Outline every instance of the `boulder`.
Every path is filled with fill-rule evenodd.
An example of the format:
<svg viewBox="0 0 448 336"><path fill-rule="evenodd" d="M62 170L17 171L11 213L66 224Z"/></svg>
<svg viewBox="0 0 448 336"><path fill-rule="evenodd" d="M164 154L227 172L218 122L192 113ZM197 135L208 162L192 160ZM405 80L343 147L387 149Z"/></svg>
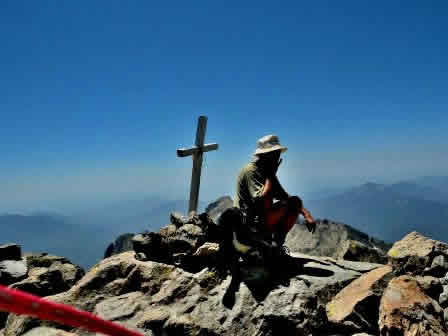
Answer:
<svg viewBox="0 0 448 336"><path fill-rule="evenodd" d="M430 274L431 267L438 256L442 256L446 257L448 252L448 244L428 238L417 232L411 232L402 239L394 244L388 253L389 261L397 275L409 273L416 275ZM437 266L438 262L437 260L434 266ZM446 271L440 275L441 276L446 273Z"/></svg>
<svg viewBox="0 0 448 336"><path fill-rule="evenodd" d="M19 282L15 283L9 286L15 289L19 289L38 296L42 297L51 295L66 291L72 286L84 275L84 271L77 266L67 263L63 264L55 263L48 267L34 267L30 270L27 278Z"/></svg>
<svg viewBox="0 0 448 336"><path fill-rule="evenodd" d="M133 249L140 260L148 260L188 267L193 266L198 267L196 262L191 263L191 258L185 258L193 255L197 250L201 246L207 241L207 234L209 222L201 216L194 216L188 218L188 222L178 227L172 224L162 228L159 233L153 232L142 233L135 235L132 239ZM185 265L182 264L185 260Z"/></svg>
<svg viewBox="0 0 448 336"><path fill-rule="evenodd" d="M448 271L448 259L446 255L438 255L436 256L435 256L429 268L425 269L425 274L433 276L439 278L443 277Z"/></svg>
<svg viewBox="0 0 448 336"><path fill-rule="evenodd" d="M200 226L193 224L186 224L176 230L170 237L166 237L165 240L169 249L172 253L186 253L191 254L195 252L202 244L206 242L206 238L205 234L203 230Z"/></svg>
<svg viewBox="0 0 448 336"><path fill-rule="evenodd" d="M26 255L27 264L30 270L31 271L36 268L40 270L42 269L47 269L49 273L56 271L60 272L62 281L70 288L80 279L84 276L85 272L81 267L72 263L68 258L52 255L45 253L41 253L39 254L32 254Z"/></svg>
<svg viewBox="0 0 448 336"><path fill-rule="evenodd" d="M0 261L9 260L21 260L21 249L20 245L11 243L9 244L0 245Z"/></svg>
<svg viewBox="0 0 448 336"><path fill-rule="evenodd" d="M46 253L36 254L26 253L21 261L4 261L0 263L11 265L20 271L20 276L13 277L9 284L9 288L18 289L42 297L59 293L66 291L76 283L84 274L84 270L78 266L73 264L66 258L50 255ZM0 312L0 327L4 327L10 315L6 312ZM2 271L1 275L2 277L7 273Z"/></svg>
<svg viewBox="0 0 448 336"><path fill-rule="evenodd" d="M47 297L47 299L76 306L77 308L93 312L112 321L118 321L125 326L141 331L147 335L278 335L326 335L328 325L324 307L337 292L362 274L355 269L376 269L378 265L362 263L362 267L356 263L334 260L297 254L293 254L289 263L278 275L283 281L262 283L243 281L234 289L235 301L232 307L225 307L222 302L224 294L228 292L232 277L228 275L221 276L206 267L196 274L171 265L150 261L143 262L135 259L135 252L125 252L103 260L90 269L86 275L66 292ZM19 335L39 326L50 326L49 322L13 315L8 320L5 330L5 336ZM84 333L79 329L66 329L64 330L80 335ZM65 329L58 325L57 329Z"/></svg>
<svg viewBox="0 0 448 336"><path fill-rule="evenodd" d="M441 306L446 309L448 308L448 272L444 277L440 279L440 283L442 286L442 291L439 296L439 300L438 300ZM448 322L448 319L446 319L447 320Z"/></svg>
<svg viewBox="0 0 448 336"><path fill-rule="evenodd" d="M76 336L76 334L68 332L58 329L47 327L37 327L23 334L23 336Z"/></svg>
<svg viewBox="0 0 448 336"><path fill-rule="evenodd" d="M437 278L430 276L416 276L415 279L418 283L420 287L426 295L437 301L438 301L439 297L443 291L443 288L439 278Z"/></svg>
<svg viewBox="0 0 448 336"><path fill-rule="evenodd" d="M381 263L385 264L387 261L386 252L390 246L382 241L373 238L345 224L331 221L325 219L323 220L316 220L316 229L314 233L310 233L304 224L299 223L294 226L288 234L286 240L286 245L290 250L295 252L318 256L327 256L336 259L342 259L356 261L362 261L374 263Z"/></svg>
<svg viewBox="0 0 448 336"><path fill-rule="evenodd" d="M344 331L370 331L374 333L378 333L378 326L377 322L379 317L378 308L382 294L392 276L392 268L389 266L383 266L367 273L352 282L335 296L326 306L328 320Z"/></svg>
<svg viewBox="0 0 448 336"><path fill-rule="evenodd" d="M104 257L105 258L107 258L115 254L118 254L126 251L130 251L134 248L133 247L132 239L134 235L133 233L127 233L120 235L114 242L109 245L105 252Z"/></svg>
<svg viewBox="0 0 448 336"><path fill-rule="evenodd" d="M19 260L6 260L0 261L0 283L3 285L9 285L22 280L26 278L28 272L28 268L27 264L26 259L23 258Z"/></svg>
<svg viewBox="0 0 448 336"><path fill-rule="evenodd" d="M233 207L233 201L231 197L227 196L219 197L216 201L211 203L206 207L205 212L209 215L212 220L212 221L217 222L221 214L226 210L231 207Z"/></svg>
<svg viewBox="0 0 448 336"><path fill-rule="evenodd" d="M356 240L347 240L341 247L341 258L347 260L368 262L386 264L387 260L386 251L379 248L370 244L361 242Z"/></svg>
<svg viewBox="0 0 448 336"><path fill-rule="evenodd" d="M171 262L171 257L170 252L167 248L165 241L162 241L162 235L159 233L152 232L136 234L132 239L133 246L133 250L138 254L142 253L147 259L155 261L164 262Z"/></svg>
<svg viewBox="0 0 448 336"><path fill-rule="evenodd" d="M407 275L403 275L391 280L381 300L380 307L380 316L379 320L380 334L383 336L404 335L402 336L421 335L445 335L447 331L444 325L444 312L436 301L426 295L419 285L416 279Z"/></svg>
<svg viewBox="0 0 448 336"><path fill-rule="evenodd" d="M160 234L165 237L169 237L173 235L175 233L177 229L176 225L172 224L170 224L166 226L161 228L160 230Z"/></svg>
<svg viewBox="0 0 448 336"><path fill-rule="evenodd" d="M196 256L202 256L206 257L217 254L219 250L219 245L216 243L210 243L208 242L199 247L193 255Z"/></svg>
<svg viewBox="0 0 448 336"><path fill-rule="evenodd" d="M187 220L187 217L186 217L181 214L177 212L172 212L170 215L170 220L171 224L175 226L177 229L177 227L181 227L182 225L186 224Z"/></svg>

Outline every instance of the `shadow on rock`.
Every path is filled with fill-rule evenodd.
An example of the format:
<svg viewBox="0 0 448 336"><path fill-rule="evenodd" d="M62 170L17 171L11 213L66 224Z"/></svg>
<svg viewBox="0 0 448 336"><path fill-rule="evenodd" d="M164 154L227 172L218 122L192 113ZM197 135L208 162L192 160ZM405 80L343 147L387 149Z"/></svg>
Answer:
<svg viewBox="0 0 448 336"><path fill-rule="evenodd" d="M275 259L271 262L263 265L239 261L230 266L231 276L231 281L223 297L222 302L225 307L232 309L236 299L236 293L238 292L241 282L245 283L255 299L259 302L263 301L269 294L273 290L280 286L289 287L291 279L301 275L316 277L330 277L334 275L334 272L325 268L325 266L331 266L329 264L312 259L292 257L293 256L283 256ZM308 279L300 278L308 287L312 284Z"/></svg>

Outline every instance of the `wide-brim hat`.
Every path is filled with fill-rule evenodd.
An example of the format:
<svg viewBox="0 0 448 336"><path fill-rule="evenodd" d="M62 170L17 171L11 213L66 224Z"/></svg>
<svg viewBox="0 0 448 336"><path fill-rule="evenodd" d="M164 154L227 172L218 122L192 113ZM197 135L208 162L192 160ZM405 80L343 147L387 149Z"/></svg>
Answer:
<svg viewBox="0 0 448 336"><path fill-rule="evenodd" d="M283 153L283 152L287 151L287 147L282 146L280 143L279 138L275 135L266 135L258 140L257 143L257 148L255 152L254 151L254 155L262 154L274 151L279 150Z"/></svg>

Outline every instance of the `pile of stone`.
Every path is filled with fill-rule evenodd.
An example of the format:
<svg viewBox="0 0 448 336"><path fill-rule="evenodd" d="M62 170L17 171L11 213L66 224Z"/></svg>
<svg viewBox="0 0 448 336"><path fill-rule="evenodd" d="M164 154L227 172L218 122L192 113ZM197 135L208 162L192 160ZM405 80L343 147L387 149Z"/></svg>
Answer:
<svg viewBox="0 0 448 336"><path fill-rule="evenodd" d="M134 237L136 251L127 251L102 260L65 292L46 297L51 300L72 305L96 314L105 319L118 322L147 336L166 335L320 335L324 336L381 335L446 335L448 330L448 283L447 244L427 238L415 232L409 234L390 248L387 265L351 261L293 253L288 262L269 282L243 281L234 289L235 300L231 306L224 304L223 300L232 284L232 274L221 274L200 261L213 253L215 245L207 241L208 233L213 232L212 222L204 215L185 217L172 215L172 223L157 233L147 233ZM2 335L44 335L94 335L79 328L72 328L30 318L11 314ZM176 265L176 256L180 253L196 258L197 269ZM31 258L27 265L34 265ZM174 253L167 252L171 247Z"/></svg>
<svg viewBox="0 0 448 336"><path fill-rule="evenodd" d="M171 213L170 218L171 224L161 228L159 232L147 232L135 235L132 239L133 249L136 253L136 258L143 261L148 260L179 266L186 270L193 272L198 272L203 268L209 266L215 261L216 252L218 251L219 229L206 212L199 215L193 214L188 218L177 213Z"/></svg>
<svg viewBox="0 0 448 336"><path fill-rule="evenodd" d="M399 241L395 243L388 253L389 264L363 275L354 281L340 292L327 304L326 309L329 322L333 329L348 332L368 332L372 334L389 335L446 335L448 331L448 244L430 239L416 232L412 232Z"/></svg>
<svg viewBox="0 0 448 336"><path fill-rule="evenodd" d="M72 263L66 258L50 255L46 253L37 254L29 253L22 255L21 248L19 244L5 244L0 246L0 284L16 289L22 290L41 297L52 295L64 292L68 290L79 280L86 274L82 268ZM0 329L5 328L8 323L8 316L13 315L6 312L0 312Z"/></svg>

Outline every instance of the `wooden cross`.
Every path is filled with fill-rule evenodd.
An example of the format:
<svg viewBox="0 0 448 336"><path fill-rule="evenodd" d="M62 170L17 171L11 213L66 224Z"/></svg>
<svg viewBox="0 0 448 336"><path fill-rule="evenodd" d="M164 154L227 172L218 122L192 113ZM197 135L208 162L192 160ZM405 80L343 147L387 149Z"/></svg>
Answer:
<svg viewBox="0 0 448 336"><path fill-rule="evenodd" d="M199 197L200 180L203 156L203 153L206 152L218 149L218 144L214 143L210 144L204 144L205 132L206 134L207 116L200 116L198 122L197 130L196 135L195 146L191 148L187 149L183 148L177 150L177 157L183 157L192 155L193 160L193 164L191 186L190 193L189 210L189 214L197 212L198 201Z"/></svg>

